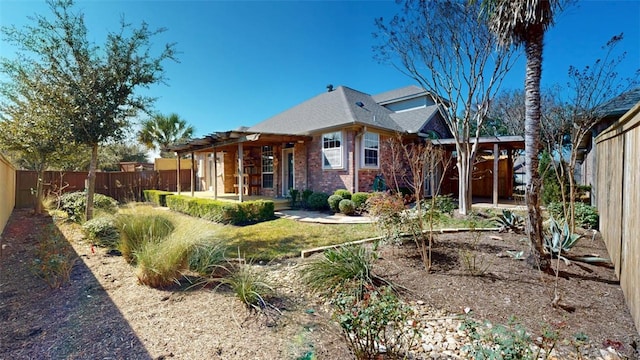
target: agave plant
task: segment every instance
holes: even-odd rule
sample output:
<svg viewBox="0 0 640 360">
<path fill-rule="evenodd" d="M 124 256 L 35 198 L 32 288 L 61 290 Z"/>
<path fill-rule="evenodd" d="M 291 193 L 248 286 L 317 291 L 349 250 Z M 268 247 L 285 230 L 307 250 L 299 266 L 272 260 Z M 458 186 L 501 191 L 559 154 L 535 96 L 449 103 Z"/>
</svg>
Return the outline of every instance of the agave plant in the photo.
<svg viewBox="0 0 640 360">
<path fill-rule="evenodd" d="M 498 215 L 495 219 L 499 228 L 499 232 L 512 231 L 516 233 L 521 233 L 524 229 L 524 219 L 520 216 L 507 209 L 503 209 L 501 215 Z"/>
<path fill-rule="evenodd" d="M 549 236 L 545 236 L 545 240 L 544 247 L 552 256 L 567 260 L 567 259 L 561 256 L 561 253 L 565 253 L 569 252 L 582 236 L 571 232 L 567 223 L 565 222 L 562 228 L 555 219 L 551 218 L 549 222 Z"/>
</svg>

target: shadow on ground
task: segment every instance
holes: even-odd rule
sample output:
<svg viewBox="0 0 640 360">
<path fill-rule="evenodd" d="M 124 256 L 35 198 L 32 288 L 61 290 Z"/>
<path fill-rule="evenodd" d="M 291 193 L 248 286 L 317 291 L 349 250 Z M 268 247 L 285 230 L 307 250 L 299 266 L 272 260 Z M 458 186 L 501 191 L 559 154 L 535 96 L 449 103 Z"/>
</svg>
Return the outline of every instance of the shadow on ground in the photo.
<svg viewBox="0 0 640 360">
<path fill-rule="evenodd" d="M 0 359 L 95 359 L 99 358 L 122 359 L 152 359 L 143 344 L 104 289 L 81 259 L 76 260 L 71 273 L 70 281 L 58 289 L 53 289 L 32 271 L 33 263 L 39 242 L 47 236 L 57 236 L 64 238 L 49 216 L 31 214 L 29 210 L 15 209 L 2 236 L 3 249 L 0 260 L 0 341 Z M 73 256 L 78 257 L 68 242 L 64 242 Z"/>
</svg>

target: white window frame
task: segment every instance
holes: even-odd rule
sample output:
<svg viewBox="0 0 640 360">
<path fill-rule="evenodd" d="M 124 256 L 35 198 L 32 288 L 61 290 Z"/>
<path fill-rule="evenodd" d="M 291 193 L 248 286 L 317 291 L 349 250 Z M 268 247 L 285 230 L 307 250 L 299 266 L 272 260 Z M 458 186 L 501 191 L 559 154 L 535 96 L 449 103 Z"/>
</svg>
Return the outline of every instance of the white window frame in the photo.
<svg viewBox="0 0 640 360">
<path fill-rule="evenodd" d="M 275 188 L 275 181 L 274 170 L 275 166 L 274 149 L 272 145 L 266 145 L 261 148 L 261 182 L 262 188 L 269 189 Z M 265 187 L 264 180 L 264 175 L 269 175 L 270 174 L 272 179 L 270 187 Z M 268 157 L 270 152 L 270 164 L 265 164 L 265 158 Z M 265 167 L 269 167 L 270 165 L 271 171 L 265 171 Z M 264 149 L 268 148 L 269 150 Z"/>
<path fill-rule="evenodd" d="M 380 160 L 380 135 L 377 133 L 369 132 L 365 132 L 362 137 L 361 156 L 361 166 L 364 168 L 379 168 Z M 367 150 L 374 151 L 377 153 L 376 160 L 376 164 L 367 164 L 365 155 Z M 367 142 L 367 136 L 375 136 L 376 143 L 375 147 L 368 146 Z M 371 140 L 373 139 L 368 139 Z"/>
<path fill-rule="evenodd" d="M 323 133 L 321 138 L 322 160 L 322 168 L 325 170 L 329 170 L 344 169 L 344 135 L 342 131 L 335 131 L 337 132 Z M 338 163 L 326 165 L 325 160 L 327 159 L 327 155 L 329 155 L 334 159 L 338 160 Z M 327 145 L 331 145 L 331 142 L 336 142 L 336 140 L 340 144 L 339 146 L 325 147 Z M 330 136 L 336 137 L 332 140 L 326 141 L 324 140 Z"/>
</svg>

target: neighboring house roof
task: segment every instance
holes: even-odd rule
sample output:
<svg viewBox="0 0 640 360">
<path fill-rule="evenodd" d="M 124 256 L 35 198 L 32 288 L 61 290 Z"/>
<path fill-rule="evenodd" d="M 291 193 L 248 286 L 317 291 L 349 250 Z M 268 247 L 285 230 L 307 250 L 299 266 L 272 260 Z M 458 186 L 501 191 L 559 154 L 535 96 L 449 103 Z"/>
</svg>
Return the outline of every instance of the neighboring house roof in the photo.
<svg viewBox="0 0 640 360">
<path fill-rule="evenodd" d="M 636 88 L 621 94 L 598 106 L 599 110 L 603 115 L 603 117 L 616 116 L 620 116 L 624 114 L 636 105 L 640 100 L 640 87 Z"/>
<path fill-rule="evenodd" d="M 369 126 L 394 131 L 417 133 L 439 112 L 436 105 L 396 113 L 381 105 L 384 104 L 420 96 L 424 96 L 427 92 L 416 86 L 410 86 L 374 96 L 343 86 L 338 86 L 335 90 L 323 93 L 247 129 L 250 132 L 263 132 L 287 134 L 302 134 L 307 135 L 320 130 L 355 125 Z"/>
</svg>

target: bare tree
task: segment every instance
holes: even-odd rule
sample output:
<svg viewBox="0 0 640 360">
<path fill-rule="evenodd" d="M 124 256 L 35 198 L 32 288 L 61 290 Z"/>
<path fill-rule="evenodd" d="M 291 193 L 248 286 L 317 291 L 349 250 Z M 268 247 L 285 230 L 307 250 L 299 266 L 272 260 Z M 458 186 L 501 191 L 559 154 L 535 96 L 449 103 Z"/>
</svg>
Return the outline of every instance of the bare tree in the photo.
<svg viewBox="0 0 640 360">
<path fill-rule="evenodd" d="M 476 3 L 443 0 L 425 1 L 407 1 L 403 3 L 403 13 L 386 22 L 381 18 L 376 20 L 378 31 L 375 35 L 382 43 L 374 48 L 380 61 L 390 63 L 406 75 L 412 78 L 433 95 L 437 103 L 444 110 L 443 115 L 456 143 L 457 165 L 459 176 L 459 212 L 466 215 L 471 208 L 472 182 L 472 171 L 483 121 L 486 117 L 490 102 L 515 59 L 514 53 L 508 49 L 497 47 L 496 41 L 480 14 L 480 6 Z"/>
<path fill-rule="evenodd" d="M 567 99 L 553 106 L 548 116 L 543 116 L 543 129 L 544 139 L 550 151 L 558 157 L 561 163 L 566 163 L 566 172 L 559 168 L 557 172 L 561 185 L 564 176 L 568 177 L 569 191 L 569 201 L 563 201 L 566 205 L 564 212 L 573 232 L 575 228 L 575 202 L 576 198 L 575 179 L 575 171 L 579 156 L 580 146 L 591 133 L 592 128 L 606 115 L 607 108 L 602 106 L 607 101 L 639 84 L 640 69 L 630 78 L 623 78 L 619 77 L 616 69 L 626 56 L 626 52 L 616 53 L 615 48 L 623 39 L 623 33 L 612 37 L 603 47 L 604 54 L 602 58 L 596 59 L 592 65 L 587 65 L 581 70 L 574 66 L 569 66 L 569 80 L 565 87 L 556 87 L 555 98 L 563 98 Z"/>
</svg>

